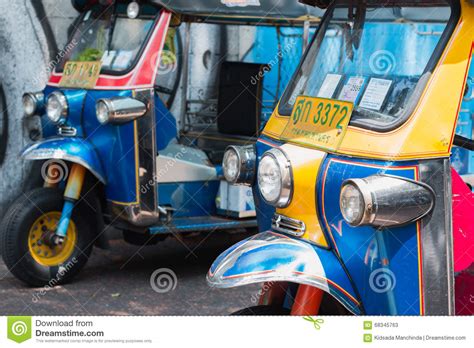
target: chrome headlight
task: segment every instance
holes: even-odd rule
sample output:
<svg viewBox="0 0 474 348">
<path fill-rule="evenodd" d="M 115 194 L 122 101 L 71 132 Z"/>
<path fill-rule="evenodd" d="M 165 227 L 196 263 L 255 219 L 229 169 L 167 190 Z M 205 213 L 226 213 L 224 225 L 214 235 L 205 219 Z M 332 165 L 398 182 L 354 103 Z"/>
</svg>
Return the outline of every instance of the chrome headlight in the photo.
<svg viewBox="0 0 474 348">
<path fill-rule="evenodd" d="M 293 189 L 291 164 L 284 152 L 278 149 L 273 149 L 266 152 L 262 157 L 259 164 L 257 177 L 259 190 L 264 200 L 271 205 L 280 208 L 286 207 L 290 202 Z"/>
<path fill-rule="evenodd" d="M 44 106 L 44 94 L 41 92 L 38 92 L 34 93 L 25 93 L 22 98 L 22 102 L 24 111 L 27 117 L 28 116 L 32 116 L 39 113 Z"/>
<path fill-rule="evenodd" d="M 105 99 L 101 99 L 96 102 L 96 114 L 98 121 L 102 124 L 110 123 L 119 124 L 128 122 L 133 120 L 146 114 L 147 110 L 146 104 L 136 99 L 127 97 L 117 97 L 119 98 Z"/>
<path fill-rule="evenodd" d="M 46 112 L 49 119 L 54 123 L 63 123 L 67 119 L 68 113 L 68 105 L 67 100 L 65 96 L 62 92 L 56 91 L 48 96 L 46 107 Z"/>
<path fill-rule="evenodd" d="M 256 157 L 255 149 L 253 145 L 247 146 L 229 146 L 226 150 L 223 160 L 223 170 L 225 178 L 229 183 L 237 184 L 252 185 L 255 177 Z"/>
<path fill-rule="evenodd" d="M 378 227 L 382 227 L 397 226 L 413 222 L 427 215 L 433 208 L 435 196 L 433 190 L 425 184 L 402 178 L 385 175 L 375 175 L 362 179 L 353 179 L 345 181 L 342 186 L 340 196 L 340 206 L 341 212 L 345 220 L 352 226 L 370 225 Z"/>
</svg>

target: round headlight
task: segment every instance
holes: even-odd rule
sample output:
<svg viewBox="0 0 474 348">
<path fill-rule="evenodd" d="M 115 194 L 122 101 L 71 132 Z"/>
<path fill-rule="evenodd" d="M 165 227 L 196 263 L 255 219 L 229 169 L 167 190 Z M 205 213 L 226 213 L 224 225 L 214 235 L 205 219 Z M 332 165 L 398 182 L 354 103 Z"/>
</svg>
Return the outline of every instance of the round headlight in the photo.
<svg viewBox="0 0 474 348">
<path fill-rule="evenodd" d="M 365 210 L 365 203 L 363 195 L 361 191 L 355 186 L 349 183 L 342 187 L 340 198 L 340 206 L 342 214 L 344 218 L 350 225 L 357 226 L 360 224 L 364 216 Z"/>
<path fill-rule="evenodd" d="M 256 160 L 256 153 L 254 145 L 250 145 L 246 146 L 229 146 L 226 150 L 223 160 L 223 170 L 225 179 L 232 184 L 253 185 L 255 180 Z"/>
<path fill-rule="evenodd" d="M 68 113 L 68 107 L 67 100 L 64 94 L 58 91 L 57 91 L 50 94 L 47 101 L 46 110 L 48 118 L 53 122 L 56 123 L 64 122 L 66 120 Z"/>
<path fill-rule="evenodd" d="M 129 4 L 127 8 L 127 14 L 128 18 L 133 19 L 137 18 L 139 14 L 140 8 L 139 4 L 137 2 L 133 2 Z"/>
<path fill-rule="evenodd" d="M 41 110 L 44 106 L 44 94 L 41 92 L 37 92 L 35 93 L 25 93 L 22 98 L 22 102 L 24 111 L 26 116 L 32 116 L 41 112 L 43 111 Z"/>
<path fill-rule="evenodd" d="M 264 200 L 269 204 L 279 208 L 284 208 L 290 203 L 292 191 L 292 182 L 291 165 L 285 154 L 280 149 L 272 149 L 264 154 L 260 161 L 258 168 L 258 182 L 259 190 Z"/>
<path fill-rule="evenodd" d="M 37 102 L 33 95 L 29 93 L 23 95 L 22 100 L 23 107 L 24 111 L 27 116 L 32 116 L 35 114 L 37 106 Z"/>
<path fill-rule="evenodd" d="M 237 151 L 233 148 L 228 148 L 224 155 L 223 162 L 223 170 L 225 178 L 227 181 L 232 183 L 236 182 L 239 176 L 240 168 L 240 160 Z"/>
<path fill-rule="evenodd" d="M 107 105 L 103 100 L 99 100 L 97 103 L 96 108 L 96 113 L 98 121 L 102 124 L 106 124 L 109 120 L 109 109 Z"/>
</svg>

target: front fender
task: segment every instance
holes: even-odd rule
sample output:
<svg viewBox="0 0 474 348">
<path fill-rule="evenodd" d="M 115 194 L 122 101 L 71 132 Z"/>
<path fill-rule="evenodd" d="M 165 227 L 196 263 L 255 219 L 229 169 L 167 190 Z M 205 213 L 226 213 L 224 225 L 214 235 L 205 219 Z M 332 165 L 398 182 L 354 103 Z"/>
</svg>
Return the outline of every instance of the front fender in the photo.
<svg viewBox="0 0 474 348">
<path fill-rule="evenodd" d="M 79 138 L 68 138 L 54 137 L 56 138 L 51 138 L 31 144 L 22 151 L 21 156 L 27 160 L 40 160 L 55 159 L 68 161 L 82 165 L 86 168 L 100 181 L 105 184 L 106 180 L 102 166 L 96 152 L 91 144 L 86 140 Z"/>
<path fill-rule="evenodd" d="M 362 314 L 361 304 L 346 273 L 341 264 L 333 252 L 312 245 L 306 242 L 273 232 L 264 232 L 251 237 L 233 246 L 219 256 L 211 267 L 207 276 L 208 283 L 213 287 L 226 288 L 256 283 L 277 281 L 298 283 L 316 287 L 330 294 L 355 315 Z"/>
</svg>

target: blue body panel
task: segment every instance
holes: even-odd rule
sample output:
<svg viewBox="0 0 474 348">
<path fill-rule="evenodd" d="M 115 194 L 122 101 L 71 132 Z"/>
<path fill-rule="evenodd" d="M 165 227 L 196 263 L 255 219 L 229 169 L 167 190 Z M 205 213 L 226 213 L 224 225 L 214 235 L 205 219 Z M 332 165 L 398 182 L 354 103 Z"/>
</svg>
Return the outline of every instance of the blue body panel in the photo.
<svg viewBox="0 0 474 348">
<path fill-rule="evenodd" d="M 339 199 L 341 185 L 346 179 L 363 178 L 377 174 L 386 174 L 416 180 L 418 168 L 416 162 L 390 163 L 392 162 L 358 160 L 328 155 L 323 166 L 320 171 L 317 188 L 320 221 L 335 252 L 340 255 L 360 295 L 367 314 L 371 315 L 386 314 L 411 315 L 419 315 L 422 290 L 420 280 L 419 252 L 421 247 L 418 242 L 419 235 L 418 224 L 414 223 L 401 227 L 391 228 L 378 231 L 372 226 L 352 227 L 345 222 L 340 211 Z"/>
<path fill-rule="evenodd" d="M 91 171 L 98 179 L 104 183 L 107 182 L 106 176 L 95 148 L 86 140 L 78 138 L 70 138 L 55 137 L 34 143 L 25 148 L 22 153 L 22 157 L 33 160 L 56 159 L 62 159 L 81 164 Z"/>
<path fill-rule="evenodd" d="M 135 139 L 138 135 L 136 133 L 136 121 L 120 125 L 115 125 L 111 124 L 101 125 L 98 121 L 95 115 L 96 101 L 102 98 L 123 97 L 128 97 L 132 96 L 132 91 L 103 91 L 93 90 L 87 92 L 87 97 L 84 102 L 83 115 L 84 130 L 85 136 L 97 150 L 100 159 L 101 159 L 107 177 L 106 196 L 107 200 L 119 203 L 127 204 L 137 202 L 138 198 L 138 174 Z"/>
</svg>

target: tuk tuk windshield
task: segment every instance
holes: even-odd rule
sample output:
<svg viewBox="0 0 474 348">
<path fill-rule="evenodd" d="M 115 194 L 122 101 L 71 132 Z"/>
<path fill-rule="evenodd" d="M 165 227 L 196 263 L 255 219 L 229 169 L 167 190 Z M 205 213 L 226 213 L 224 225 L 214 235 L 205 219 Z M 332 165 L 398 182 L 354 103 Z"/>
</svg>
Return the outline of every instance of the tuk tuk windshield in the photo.
<svg viewBox="0 0 474 348">
<path fill-rule="evenodd" d="M 382 131 L 388 130 L 402 123 L 413 111 L 450 34 L 448 28 L 454 20 L 451 15 L 453 11 L 446 0 L 446 6 L 430 7 L 402 7 L 388 6 L 381 2 L 379 6 L 374 2 L 368 5 L 352 1 L 337 1 L 329 10 L 304 59 L 282 98 L 278 112 L 283 115 L 290 115 L 297 96 L 301 95 L 350 101 L 354 103 L 354 110 L 350 124 Z"/>
<path fill-rule="evenodd" d="M 133 67 L 146 40 L 153 26 L 154 20 L 153 16 L 149 17 L 132 19 L 128 18 L 125 14 L 114 12 L 113 6 L 106 8 L 101 6 L 97 6 L 85 13 L 78 25 L 69 44 L 66 47 L 64 57 L 58 67 L 58 71 L 62 71 L 66 62 L 71 61 L 102 61 L 101 73 L 106 73 L 119 74 L 128 71 Z"/>
</svg>

